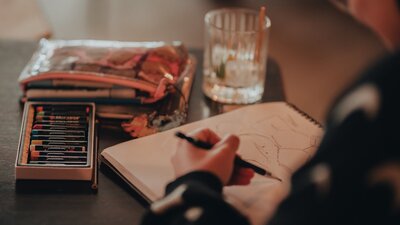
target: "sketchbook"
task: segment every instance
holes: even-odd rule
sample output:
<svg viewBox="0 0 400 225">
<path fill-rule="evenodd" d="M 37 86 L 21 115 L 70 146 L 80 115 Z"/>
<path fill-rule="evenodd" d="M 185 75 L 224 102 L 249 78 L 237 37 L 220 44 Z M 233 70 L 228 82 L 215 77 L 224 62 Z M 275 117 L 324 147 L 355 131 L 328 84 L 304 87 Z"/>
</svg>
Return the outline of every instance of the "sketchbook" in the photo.
<svg viewBox="0 0 400 225">
<path fill-rule="evenodd" d="M 178 140 L 174 135 L 176 131 L 187 132 L 203 127 L 211 128 L 222 137 L 229 132 L 240 136 L 240 143 L 238 154 L 245 160 L 263 168 L 280 178 L 282 182 L 256 174 L 250 185 L 242 186 L 228 186 L 224 188 L 224 195 L 227 201 L 249 218 L 252 224 L 264 224 L 273 213 L 277 206 L 288 193 L 290 186 L 290 178 L 293 173 L 313 156 L 320 142 L 323 130 L 321 125 L 292 105 L 285 102 L 270 102 L 246 106 L 226 113 L 188 124 L 163 132 L 129 141 L 104 149 L 101 154 L 103 163 L 107 165 L 119 175 L 136 191 L 148 201 L 152 202 L 163 197 L 166 184 L 174 180 L 174 174 L 170 159 L 176 147 Z"/>
</svg>

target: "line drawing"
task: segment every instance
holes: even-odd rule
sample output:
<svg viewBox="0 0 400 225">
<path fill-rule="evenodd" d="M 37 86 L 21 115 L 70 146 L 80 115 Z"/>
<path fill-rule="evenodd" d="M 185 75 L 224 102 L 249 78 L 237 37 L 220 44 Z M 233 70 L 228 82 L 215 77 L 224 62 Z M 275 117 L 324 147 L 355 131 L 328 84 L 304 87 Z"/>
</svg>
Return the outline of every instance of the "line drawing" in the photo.
<svg viewBox="0 0 400 225">
<path fill-rule="evenodd" d="M 215 131 L 219 134 L 233 133 L 239 136 L 241 143 L 244 147 L 239 149 L 239 155 L 245 160 L 255 164 L 277 174 L 291 174 L 300 167 L 303 161 L 309 161 L 320 142 L 321 137 L 316 135 L 310 135 L 300 125 L 289 113 L 281 115 L 275 114 L 259 118 L 250 124 L 246 124 L 238 129 L 235 125 L 238 121 L 222 121 L 214 126 Z"/>
</svg>

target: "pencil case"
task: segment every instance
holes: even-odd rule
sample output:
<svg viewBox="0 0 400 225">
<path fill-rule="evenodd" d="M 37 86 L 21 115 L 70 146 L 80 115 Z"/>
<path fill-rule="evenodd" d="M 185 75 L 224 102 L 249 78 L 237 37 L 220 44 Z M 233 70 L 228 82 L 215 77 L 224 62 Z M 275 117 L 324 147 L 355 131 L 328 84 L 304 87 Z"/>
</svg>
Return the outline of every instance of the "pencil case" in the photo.
<svg viewBox="0 0 400 225">
<path fill-rule="evenodd" d="M 64 186 L 64 188 L 69 189 L 73 187 L 87 187 L 92 190 L 97 191 L 97 140 L 95 116 L 95 104 L 83 102 L 70 103 L 44 102 L 25 102 L 21 127 L 19 143 L 15 165 L 15 173 L 17 189 L 22 190 L 27 187 L 32 188 L 40 186 L 42 190 L 46 187 L 54 187 L 55 184 Z"/>
<path fill-rule="evenodd" d="M 187 68 L 192 65 L 185 46 L 179 42 L 168 43 L 162 42 L 127 42 L 92 40 L 52 40 L 42 39 L 37 49 L 19 77 L 19 83 L 24 95 L 22 100 L 36 100 L 67 99 L 76 100 L 87 99 L 95 101 L 105 99 L 119 99 L 118 104 L 121 100 L 142 104 L 154 103 L 165 97 L 170 91 L 170 86 L 178 82 L 185 74 L 193 69 Z"/>
</svg>

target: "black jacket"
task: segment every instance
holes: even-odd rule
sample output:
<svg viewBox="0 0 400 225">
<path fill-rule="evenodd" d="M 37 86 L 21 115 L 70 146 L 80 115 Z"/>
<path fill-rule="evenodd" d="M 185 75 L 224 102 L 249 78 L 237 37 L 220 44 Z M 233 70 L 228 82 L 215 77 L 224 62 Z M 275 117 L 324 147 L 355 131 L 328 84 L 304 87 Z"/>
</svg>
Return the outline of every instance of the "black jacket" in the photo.
<svg viewBox="0 0 400 225">
<path fill-rule="evenodd" d="M 326 124 L 324 137 L 314 158 L 293 175 L 292 182 L 293 187 L 290 194 L 279 207 L 272 220 L 265 223 L 282 225 L 291 224 L 295 225 L 332 224 L 400 224 L 400 131 L 400 109 L 400 51 L 382 60 L 368 70 L 350 87 L 339 96 L 330 111 Z M 153 204 L 141 221 L 143 225 L 170 224 L 204 224 L 208 225 L 217 224 L 248 224 L 248 220 L 223 200 L 221 195 L 222 185 L 218 178 L 211 174 L 199 171 L 182 176 L 167 186 L 167 195 L 160 201 Z M 317 180 L 315 174 L 320 174 Z"/>
</svg>

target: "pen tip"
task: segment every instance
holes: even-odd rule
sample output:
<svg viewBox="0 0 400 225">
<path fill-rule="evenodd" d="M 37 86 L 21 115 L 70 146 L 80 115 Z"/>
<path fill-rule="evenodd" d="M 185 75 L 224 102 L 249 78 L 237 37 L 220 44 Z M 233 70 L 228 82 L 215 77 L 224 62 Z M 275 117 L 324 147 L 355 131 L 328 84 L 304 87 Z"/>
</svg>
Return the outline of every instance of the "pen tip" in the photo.
<svg viewBox="0 0 400 225">
<path fill-rule="evenodd" d="M 271 178 L 275 179 L 281 182 L 284 181 L 278 177 L 275 176 L 271 176 Z"/>
</svg>

